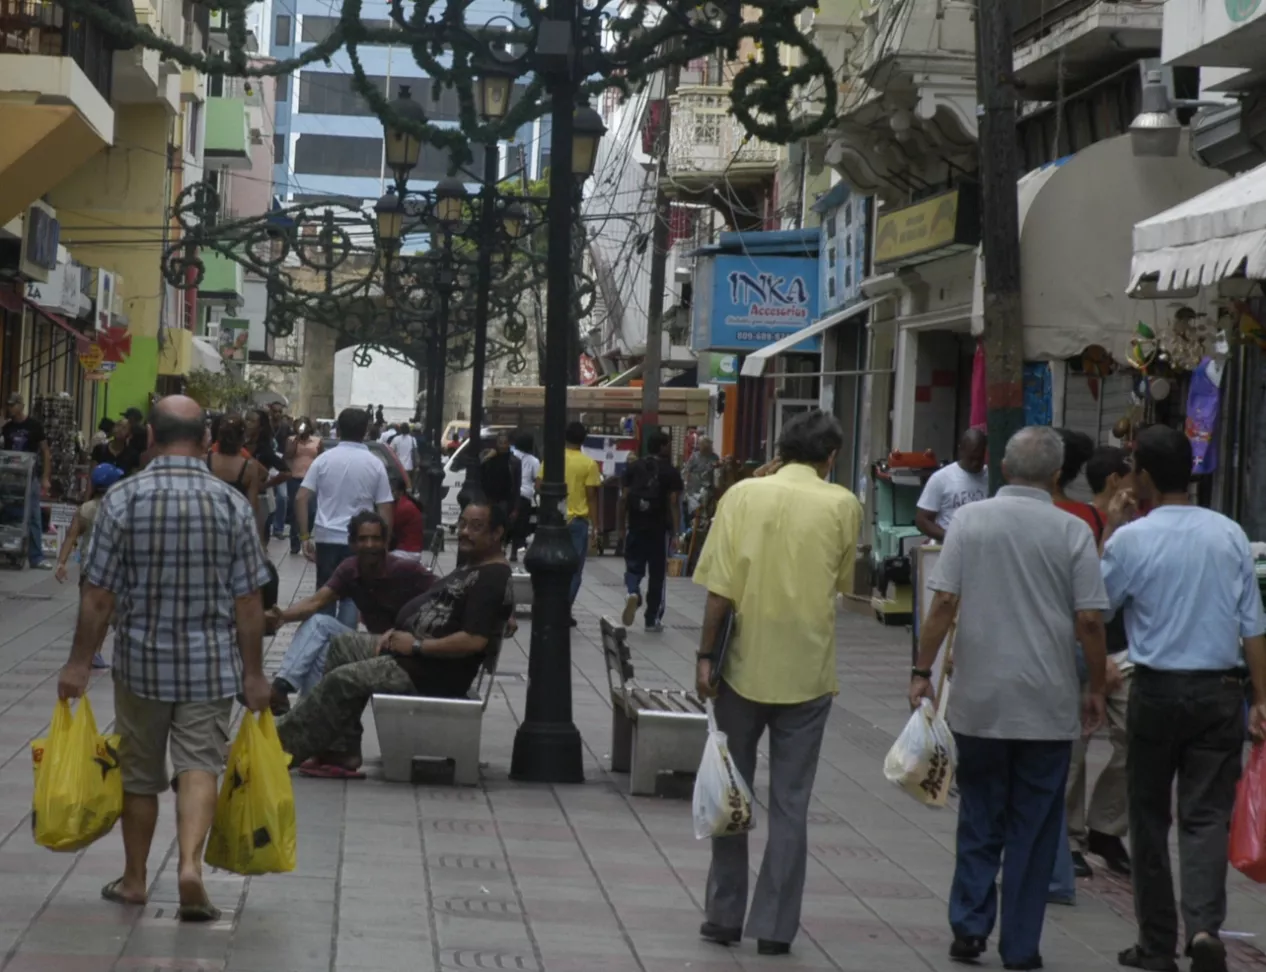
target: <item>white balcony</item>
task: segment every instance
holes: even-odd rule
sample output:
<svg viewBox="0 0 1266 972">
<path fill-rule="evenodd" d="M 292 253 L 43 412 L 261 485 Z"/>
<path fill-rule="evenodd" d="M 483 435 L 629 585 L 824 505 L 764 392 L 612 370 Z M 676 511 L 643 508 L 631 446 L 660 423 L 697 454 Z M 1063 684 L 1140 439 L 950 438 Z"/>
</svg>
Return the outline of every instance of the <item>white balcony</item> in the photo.
<svg viewBox="0 0 1266 972">
<path fill-rule="evenodd" d="M 1165 64 L 1223 68 L 1266 69 L 1266 4 L 1249 0 L 1227 0 L 1223 2 L 1200 0 L 1167 0 L 1164 11 L 1164 33 L 1161 56 Z"/>
<path fill-rule="evenodd" d="M 1017 7 L 1013 23 L 1015 73 L 1025 100 L 1055 101 L 1062 83 L 1065 91 L 1075 90 L 1141 58 L 1155 55 L 1160 51 L 1165 0 L 1023 0 Z"/>
<path fill-rule="evenodd" d="M 689 192 L 705 191 L 722 182 L 738 186 L 749 185 L 772 178 L 778 166 L 779 147 L 749 135 L 731 113 L 729 87 L 692 85 L 680 87 L 671 100 L 671 133 L 667 167 L 670 186 Z"/>
</svg>

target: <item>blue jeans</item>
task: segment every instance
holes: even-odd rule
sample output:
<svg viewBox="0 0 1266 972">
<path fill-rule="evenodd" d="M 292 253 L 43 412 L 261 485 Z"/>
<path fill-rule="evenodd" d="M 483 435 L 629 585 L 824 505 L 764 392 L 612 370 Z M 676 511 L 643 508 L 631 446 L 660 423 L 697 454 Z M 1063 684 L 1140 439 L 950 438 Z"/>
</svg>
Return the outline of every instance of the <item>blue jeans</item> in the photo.
<svg viewBox="0 0 1266 972">
<path fill-rule="evenodd" d="M 318 590 L 326 585 L 329 579 L 340 564 L 351 555 L 348 544 L 316 543 L 316 585 Z M 347 627 L 355 631 L 358 620 L 358 612 L 353 601 L 345 599 L 321 609 L 321 614 L 335 617 Z"/>
<path fill-rule="evenodd" d="M 275 500 L 275 511 L 272 519 L 271 530 L 274 537 L 279 537 L 283 535 L 288 521 L 288 505 L 289 493 L 288 489 L 289 481 L 274 487 L 273 492 Z"/>
<path fill-rule="evenodd" d="M 300 625 L 284 655 L 277 677 L 283 679 L 303 695 L 311 692 L 323 676 L 326 658 L 330 643 L 338 635 L 355 632 L 355 627 L 349 627 L 338 620 L 325 614 L 318 614 L 311 617 Z"/>
<path fill-rule="evenodd" d="M 999 908 L 997 877 L 1001 866 L 1001 930 L 998 949 L 1004 963 L 1021 964 L 1038 956 L 1049 887 L 1060 842 L 1068 842 L 1063 811 L 1066 780 L 1071 756 L 1070 741 L 1032 741 L 983 738 L 955 733 L 959 758 L 957 777 L 960 798 L 957 834 L 957 857 L 949 904 L 950 927 L 957 938 L 989 938 L 997 920 Z"/>
<path fill-rule="evenodd" d="M 649 576 L 645 601 L 645 621 L 648 626 L 660 623 L 664 612 L 664 597 L 667 560 L 667 529 L 644 529 L 629 528 L 625 540 L 625 557 L 626 569 L 624 575 L 626 590 L 629 595 L 639 594 L 643 578 Z"/>
<path fill-rule="evenodd" d="M 583 570 L 588 550 L 590 522 L 587 518 L 576 517 L 568 523 L 568 530 L 579 559 L 575 574 L 572 579 L 570 591 L 570 603 L 574 604 L 581 585 Z"/>
<path fill-rule="evenodd" d="M 34 475 L 31 482 L 30 505 L 28 512 L 28 558 L 30 566 L 37 567 L 43 560 L 43 526 L 41 506 L 41 483 L 38 475 Z"/>
</svg>

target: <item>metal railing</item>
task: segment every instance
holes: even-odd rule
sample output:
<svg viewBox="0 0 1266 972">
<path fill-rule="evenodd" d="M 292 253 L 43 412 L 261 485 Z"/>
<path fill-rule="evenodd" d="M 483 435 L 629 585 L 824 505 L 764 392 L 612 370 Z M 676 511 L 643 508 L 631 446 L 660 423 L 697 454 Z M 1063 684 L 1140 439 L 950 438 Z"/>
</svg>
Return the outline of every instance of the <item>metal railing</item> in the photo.
<svg viewBox="0 0 1266 972">
<path fill-rule="evenodd" d="M 89 22 L 68 12 L 58 3 L 27 0 L 0 0 L 0 54 L 19 54 L 69 57 L 82 69 L 96 89 L 108 102 L 111 98 L 113 77 L 113 51 L 103 33 Z"/>
<path fill-rule="evenodd" d="M 749 136 L 731 113 L 729 88 L 716 86 L 682 86 L 670 99 L 671 105 L 670 122 L 671 132 L 668 163 L 670 174 L 691 172 L 720 176 L 736 168 L 767 166 L 772 170 L 777 164 L 779 150 L 777 146 Z"/>
</svg>

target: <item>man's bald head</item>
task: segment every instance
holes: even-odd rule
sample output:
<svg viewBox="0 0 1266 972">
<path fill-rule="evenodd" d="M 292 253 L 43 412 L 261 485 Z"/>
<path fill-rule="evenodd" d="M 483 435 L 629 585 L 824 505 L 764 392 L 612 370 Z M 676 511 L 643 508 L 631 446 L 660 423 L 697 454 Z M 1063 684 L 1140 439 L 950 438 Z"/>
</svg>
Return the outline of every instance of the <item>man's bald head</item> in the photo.
<svg viewBox="0 0 1266 972">
<path fill-rule="evenodd" d="M 201 448 L 205 437 L 205 424 L 202 408 L 194 399 L 181 395 L 163 397 L 154 405 L 150 416 L 153 444 L 163 451 L 180 452 Z"/>
<path fill-rule="evenodd" d="M 978 428 L 969 428 L 960 439 L 958 447 L 957 459 L 959 466 L 967 472 L 974 474 L 979 472 L 984 468 L 987 451 L 987 436 Z"/>
</svg>

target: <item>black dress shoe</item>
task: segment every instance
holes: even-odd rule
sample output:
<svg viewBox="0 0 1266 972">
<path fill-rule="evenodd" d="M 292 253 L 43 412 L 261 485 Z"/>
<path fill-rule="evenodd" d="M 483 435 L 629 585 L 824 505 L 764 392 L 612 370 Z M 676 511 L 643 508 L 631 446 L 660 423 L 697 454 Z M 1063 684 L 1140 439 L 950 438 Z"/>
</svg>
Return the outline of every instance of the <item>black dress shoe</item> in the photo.
<svg viewBox="0 0 1266 972">
<path fill-rule="evenodd" d="M 790 954 L 790 944 L 782 942 L 760 939 L 757 950 L 759 955 L 770 956 L 778 956 Z"/>
<path fill-rule="evenodd" d="M 1092 830 L 1088 832 L 1087 845 L 1088 852 L 1102 858 L 1110 871 L 1128 877 L 1131 873 L 1131 864 L 1129 855 L 1121 838 Z"/>
<path fill-rule="evenodd" d="M 705 921 L 700 928 L 700 936 L 705 940 L 718 944 L 726 946 L 739 943 L 742 937 L 742 928 L 727 928 L 718 924 Z"/>
<path fill-rule="evenodd" d="M 975 937 L 960 938 L 956 937 L 950 947 L 949 954 L 951 959 L 958 962 L 975 962 L 987 950 L 987 939 Z"/>
<path fill-rule="evenodd" d="M 1006 970 L 1017 970 L 1017 972 L 1029 972 L 1029 970 L 1039 970 L 1043 968 L 1043 961 L 1040 954 L 1024 961 L 1015 963 L 1004 963 L 1003 968 Z"/>
<path fill-rule="evenodd" d="M 1192 940 L 1187 949 L 1187 953 L 1191 958 L 1191 972 L 1228 972 L 1226 946 L 1217 937 L 1207 934 L 1202 934 Z"/>
<path fill-rule="evenodd" d="M 1071 852 L 1074 875 L 1079 878 L 1089 878 L 1093 877 L 1093 870 L 1081 852 L 1075 850 Z"/>
</svg>

